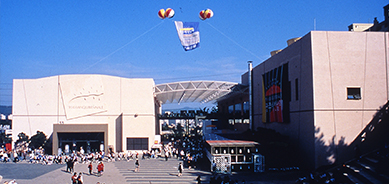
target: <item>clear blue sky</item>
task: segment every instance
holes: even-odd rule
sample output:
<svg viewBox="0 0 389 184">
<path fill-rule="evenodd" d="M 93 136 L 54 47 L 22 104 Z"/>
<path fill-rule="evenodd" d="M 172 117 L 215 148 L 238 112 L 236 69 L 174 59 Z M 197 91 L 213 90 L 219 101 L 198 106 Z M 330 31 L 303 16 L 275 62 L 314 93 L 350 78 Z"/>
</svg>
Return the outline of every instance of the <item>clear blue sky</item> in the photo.
<svg viewBox="0 0 389 184">
<path fill-rule="evenodd" d="M 270 51 L 286 48 L 288 39 L 303 36 L 312 30 L 346 31 L 351 23 L 372 23 L 375 16 L 379 22 L 383 21 L 383 6 L 388 5 L 388 0 L 354 1 L 356 0 L 326 1 L 309 0 L 297 1 L 230 0 L 218 1 L 211 0 L 203 1 L 198 0 L 186 1 L 181 0 L 167 1 L 147 0 L 143 1 L 115 0 L 52 0 L 0 0 L 0 105 L 11 105 L 12 97 L 12 79 L 30 79 L 67 74 L 101 74 L 132 78 L 153 78 L 156 84 L 179 81 L 212 80 L 240 82 L 240 75 L 247 71 L 247 61 L 251 60 L 255 66 L 270 57 Z M 184 51 L 177 36 L 173 21 L 200 22 L 200 48 L 190 51 Z M 175 9 L 175 16 L 171 19 L 159 20 L 157 13 L 159 9 L 170 8 Z M 198 18 L 199 12 L 207 8 L 213 9 L 214 17 L 203 21 Z"/>
</svg>

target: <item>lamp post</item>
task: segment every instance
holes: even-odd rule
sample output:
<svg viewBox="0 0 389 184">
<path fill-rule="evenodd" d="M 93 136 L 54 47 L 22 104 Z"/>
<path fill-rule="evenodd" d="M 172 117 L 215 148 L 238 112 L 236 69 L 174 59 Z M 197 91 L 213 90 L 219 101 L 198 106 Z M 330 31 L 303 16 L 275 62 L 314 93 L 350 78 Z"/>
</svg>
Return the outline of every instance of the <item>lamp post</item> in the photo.
<svg viewBox="0 0 389 184">
<path fill-rule="evenodd" d="M 252 61 L 248 61 L 248 74 L 249 90 L 249 129 L 253 130 L 251 129 L 253 128 L 253 124 L 252 119 L 253 121 L 252 114 L 253 113 L 252 106 L 252 100 L 253 102 L 252 97 Z"/>
</svg>

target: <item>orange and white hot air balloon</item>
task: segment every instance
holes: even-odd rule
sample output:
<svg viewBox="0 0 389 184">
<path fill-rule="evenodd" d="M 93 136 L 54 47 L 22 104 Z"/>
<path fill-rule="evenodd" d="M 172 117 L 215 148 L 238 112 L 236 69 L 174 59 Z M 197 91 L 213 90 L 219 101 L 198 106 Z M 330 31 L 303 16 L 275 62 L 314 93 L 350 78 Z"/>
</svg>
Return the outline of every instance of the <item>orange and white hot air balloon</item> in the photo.
<svg viewBox="0 0 389 184">
<path fill-rule="evenodd" d="M 201 12 L 200 10 L 199 17 L 201 20 L 205 20 L 206 19 L 205 14 L 205 10 L 202 10 Z"/>
<path fill-rule="evenodd" d="M 212 10 L 211 9 L 208 9 L 200 11 L 199 16 L 201 20 L 203 20 L 213 17 L 214 14 Z"/>
<path fill-rule="evenodd" d="M 164 9 L 160 9 L 158 12 L 158 14 L 159 18 L 164 19 L 165 17 L 165 10 Z"/>
<path fill-rule="evenodd" d="M 172 18 L 175 14 L 174 10 L 170 8 L 167 8 L 165 12 L 165 17 L 168 18 Z"/>
<path fill-rule="evenodd" d="M 172 18 L 175 14 L 174 10 L 170 8 L 167 8 L 166 11 L 164 9 L 160 9 L 158 12 L 158 14 L 159 18 L 163 19 L 168 18 Z"/>
<path fill-rule="evenodd" d="M 204 13 L 204 15 L 206 18 L 210 18 L 213 17 L 213 11 L 210 9 L 206 9 Z"/>
</svg>

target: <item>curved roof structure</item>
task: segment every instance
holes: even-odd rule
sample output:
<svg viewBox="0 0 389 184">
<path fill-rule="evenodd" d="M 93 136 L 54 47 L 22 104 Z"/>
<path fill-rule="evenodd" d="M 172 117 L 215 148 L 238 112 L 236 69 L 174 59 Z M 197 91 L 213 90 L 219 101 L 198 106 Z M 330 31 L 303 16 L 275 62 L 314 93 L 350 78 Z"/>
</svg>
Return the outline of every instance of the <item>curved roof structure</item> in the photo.
<svg viewBox="0 0 389 184">
<path fill-rule="evenodd" d="M 154 94 L 159 102 L 163 104 L 170 103 L 178 103 L 193 102 L 200 102 L 204 103 L 213 101 L 229 93 L 232 89 L 237 83 L 230 82 L 216 81 L 188 81 L 186 82 L 175 82 L 171 83 L 159 84 L 154 87 Z"/>
</svg>

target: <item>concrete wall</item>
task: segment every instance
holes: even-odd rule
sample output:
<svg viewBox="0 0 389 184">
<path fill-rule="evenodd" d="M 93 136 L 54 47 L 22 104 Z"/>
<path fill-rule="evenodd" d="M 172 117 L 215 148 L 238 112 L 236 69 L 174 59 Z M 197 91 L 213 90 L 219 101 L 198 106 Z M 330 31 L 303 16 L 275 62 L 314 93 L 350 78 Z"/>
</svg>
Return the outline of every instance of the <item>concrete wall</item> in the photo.
<svg viewBox="0 0 389 184">
<path fill-rule="evenodd" d="M 120 137 L 124 138 L 134 136 L 149 137 L 149 148 L 154 141 L 155 129 L 155 115 L 153 89 L 154 83 L 153 79 L 130 79 L 111 76 L 99 75 L 62 75 L 38 79 L 15 79 L 13 93 L 13 140 L 17 140 L 17 133 L 24 132 L 30 136 L 35 134 L 37 130 L 43 131 L 49 138 L 53 131 L 53 124 L 61 123 L 66 124 L 108 124 L 108 145 L 113 147 L 116 151 L 116 138 Z M 117 128 L 122 130 L 122 136 L 116 136 Z M 122 148 L 125 148 L 126 142 L 122 141 Z M 122 123 L 121 127 L 116 127 L 119 121 Z M 133 136 L 134 129 L 138 130 Z M 120 115 L 122 120 L 118 120 Z"/>
<path fill-rule="evenodd" d="M 306 161 L 308 168 L 313 166 L 308 164 L 314 162 L 314 146 L 315 142 L 314 137 L 314 129 L 313 104 L 312 71 L 311 43 L 310 34 L 308 34 L 296 42 L 287 47 L 277 54 L 273 56 L 253 69 L 253 87 L 254 125 L 254 130 L 258 127 L 273 129 L 282 134 L 289 136 L 293 144 L 298 148 L 299 148 L 301 157 Z M 289 72 L 288 80 L 290 81 L 291 91 L 291 101 L 289 102 L 290 108 L 290 122 L 278 123 L 262 123 L 262 75 L 286 63 L 288 63 Z M 296 92 L 296 78 L 298 81 L 298 95 Z M 299 97 L 296 100 L 296 94 Z"/>
<path fill-rule="evenodd" d="M 382 32 L 344 32 L 322 31 L 312 31 L 296 42 L 285 48 L 253 69 L 253 86 L 254 128 L 259 127 L 270 128 L 290 137 L 293 143 L 299 148 L 301 156 L 308 162 L 307 166 L 313 168 L 338 161 L 344 161 L 353 156 L 352 148 L 348 146 L 368 123 L 379 108 L 388 101 L 388 60 L 389 46 L 388 33 Z M 290 123 L 262 123 L 262 75 L 286 63 L 289 63 L 289 79 L 291 88 L 290 115 Z M 347 100 L 347 87 L 361 87 L 362 100 Z M 242 80 L 246 77 L 247 73 L 242 76 Z M 296 78 L 298 82 L 296 89 Z"/>
<path fill-rule="evenodd" d="M 343 161 L 348 159 L 354 155 L 353 148 L 347 147 L 370 121 L 379 107 L 385 104 L 388 99 L 387 60 L 388 47 L 387 43 L 388 33 L 380 32 L 350 32 L 312 31 L 312 45 L 314 91 L 315 121 L 315 128 L 319 130 L 316 134 L 316 138 L 321 140 L 323 144 L 330 147 L 333 153 L 325 155 L 328 163 L 334 162 L 337 154 L 338 161 Z M 347 87 L 357 87 L 361 89 L 361 100 L 347 100 Z M 326 163 L 317 156 L 316 164 L 319 165 Z M 318 155 L 323 151 L 317 145 L 316 154 Z"/>
</svg>

